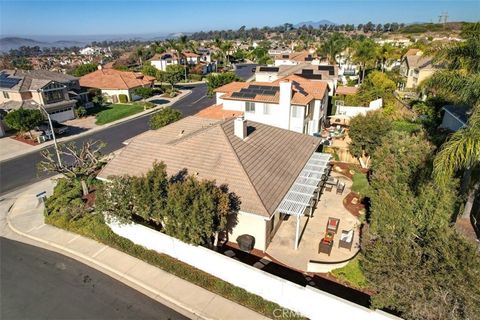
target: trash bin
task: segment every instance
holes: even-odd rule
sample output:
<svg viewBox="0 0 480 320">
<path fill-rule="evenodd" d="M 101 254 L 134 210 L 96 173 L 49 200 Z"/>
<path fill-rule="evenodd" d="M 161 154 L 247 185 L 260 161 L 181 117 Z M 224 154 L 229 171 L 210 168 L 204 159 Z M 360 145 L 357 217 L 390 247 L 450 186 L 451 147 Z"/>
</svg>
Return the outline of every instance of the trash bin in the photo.
<svg viewBox="0 0 480 320">
<path fill-rule="evenodd" d="M 249 252 L 253 250 L 255 242 L 255 238 L 253 236 L 246 234 L 244 234 L 237 237 L 237 242 L 241 251 Z"/>
</svg>

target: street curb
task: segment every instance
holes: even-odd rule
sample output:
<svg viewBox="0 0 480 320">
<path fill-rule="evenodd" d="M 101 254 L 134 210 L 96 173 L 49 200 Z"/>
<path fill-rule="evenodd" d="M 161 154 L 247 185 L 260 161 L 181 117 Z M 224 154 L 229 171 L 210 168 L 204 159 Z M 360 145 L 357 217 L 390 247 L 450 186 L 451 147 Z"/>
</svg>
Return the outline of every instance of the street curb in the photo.
<svg viewBox="0 0 480 320">
<path fill-rule="evenodd" d="M 57 249 L 61 251 L 69 253 L 70 255 L 78 257 L 96 266 L 108 271 L 129 282 L 134 284 L 151 293 L 152 295 L 157 296 L 166 301 L 180 308 L 194 316 L 195 316 L 199 319 L 215 320 L 217 318 L 211 318 L 201 312 L 203 311 L 196 310 L 173 298 L 129 276 L 122 273 L 103 263 L 99 262 L 88 256 L 50 241 L 35 237 L 17 229 L 17 228 L 12 225 L 10 214 L 14 209 L 16 203 L 14 203 L 7 214 L 7 225 L 11 230 L 21 236 L 25 237 L 34 241 L 42 243 Z M 50 225 L 49 226 L 62 231 L 70 233 L 74 235 L 79 235 Z M 109 247 L 124 254 L 127 254 L 114 248 Z M 163 272 L 169 273 L 157 267 L 153 266 L 153 267 L 157 268 Z M 134 258 L 145 263 L 147 263 L 137 258 L 133 257 Z M 85 238 L 90 240 L 97 241 L 89 238 Z M 78 236 L 82 237 L 84 236 L 80 235 Z M 124 283 L 124 281 L 118 280 Z M 101 244 L 105 246 L 107 245 Z"/>
<path fill-rule="evenodd" d="M 119 124 L 134 120 L 151 114 L 160 110 L 165 107 L 168 107 L 182 100 L 193 92 L 189 89 L 181 98 L 172 103 L 165 105 L 158 106 L 140 113 L 115 121 L 106 124 L 86 131 L 70 137 L 66 137 L 64 140 L 58 139 L 58 144 L 64 143 L 86 136 L 99 132 Z M 31 150 L 27 152 L 16 155 L 0 160 L 0 164 L 4 162 L 13 160 L 20 157 L 41 151 L 52 146 L 54 143 L 50 143 L 37 149 Z"/>
</svg>

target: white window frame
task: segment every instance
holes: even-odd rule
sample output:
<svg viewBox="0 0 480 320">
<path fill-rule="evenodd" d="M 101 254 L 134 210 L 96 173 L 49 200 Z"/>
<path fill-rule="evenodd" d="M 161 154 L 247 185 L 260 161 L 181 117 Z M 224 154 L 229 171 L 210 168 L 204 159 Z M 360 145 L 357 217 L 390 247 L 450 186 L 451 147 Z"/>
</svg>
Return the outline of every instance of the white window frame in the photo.
<svg viewBox="0 0 480 320">
<path fill-rule="evenodd" d="M 255 102 L 249 101 L 245 101 L 245 112 L 250 113 L 255 113 Z"/>
<path fill-rule="evenodd" d="M 263 110 L 263 114 L 266 115 L 271 115 L 272 113 L 272 105 L 268 104 L 269 103 L 264 103 Z"/>
<path fill-rule="evenodd" d="M 303 116 L 300 108 L 303 108 L 299 106 L 292 106 L 292 118 L 302 118 Z"/>
</svg>

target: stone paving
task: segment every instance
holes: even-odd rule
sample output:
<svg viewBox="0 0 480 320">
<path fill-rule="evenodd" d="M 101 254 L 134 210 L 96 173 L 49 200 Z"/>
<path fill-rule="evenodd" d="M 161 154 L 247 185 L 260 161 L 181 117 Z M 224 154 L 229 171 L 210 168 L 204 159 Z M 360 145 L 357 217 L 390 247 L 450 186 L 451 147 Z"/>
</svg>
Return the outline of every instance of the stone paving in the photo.
<svg viewBox="0 0 480 320">
<path fill-rule="evenodd" d="M 276 260 L 290 267 L 301 271 L 320 272 L 328 272 L 334 269 L 345 265 L 344 261 L 353 258 L 359 250 L 359 229 L 360 223 L 358 219 L 345 209 L 343 205 L 343 200 L 351 190 L 352 182 L 349 178 L 334 172 L 332 172 L 331 176 L 338 178 L 340 182 L 345 182 L 346 186 L 342 195 L 337 194 L 335 188 L 329 192 L 324 190 L 316 207 L 311 218 L 303 215 L 300 219 L 300 242 L 297 251 L 294 247 L 297 218 L 293 216 L 289 217 L 287 221 L 283 221 L 267 249 L 267 253 Z M 334 237 L 334 244 L 330 256 L 324 253 L 318 253 L 319 242 L 325 235 L 327 223 L 329 217 L 339 218 L 340 222 L 338 230 Z M 341 231 L 348 230 L 355 229 L 353 243 L 351 250 L 338 247 Z M 309 268 L 309 264 L 310 260 L 318 262 L 328 262 L 324 264 L 319 263 L 315 266 L 315 270 Z"/>
</svg>

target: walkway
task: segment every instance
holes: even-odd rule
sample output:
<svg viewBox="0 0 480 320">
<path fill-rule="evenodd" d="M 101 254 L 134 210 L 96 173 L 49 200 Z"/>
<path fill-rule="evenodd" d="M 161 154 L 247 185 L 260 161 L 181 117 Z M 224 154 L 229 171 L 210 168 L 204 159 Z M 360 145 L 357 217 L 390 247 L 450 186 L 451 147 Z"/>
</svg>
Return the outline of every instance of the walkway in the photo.
<svg viewBox="0 0 480 320">
<path fill-rule="evenodd" d="M 18 234 L 42 244 L 52 247 L 57 251 L 104 272 L 190 318 L 199 319 L 267 319 L 263 316 L 258 314 L 251 310 L 186 281 L 117 250 L 82 236 L 53 227 L 44 223 L 43 212 L 44 208 L 43 204 L 38 205 L 35 195 L 43 190 L 51 195 L 53 188 L 53 183 L 50 179 L 46 179 L 28 188 L 18 196 L 7 218 L 9 227 Z"/>
</svg>

